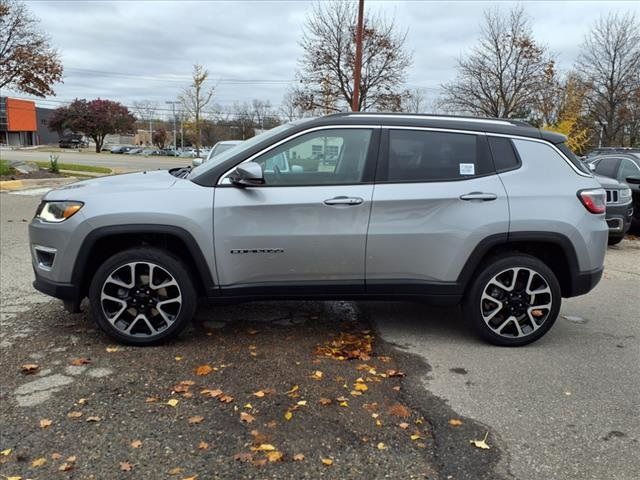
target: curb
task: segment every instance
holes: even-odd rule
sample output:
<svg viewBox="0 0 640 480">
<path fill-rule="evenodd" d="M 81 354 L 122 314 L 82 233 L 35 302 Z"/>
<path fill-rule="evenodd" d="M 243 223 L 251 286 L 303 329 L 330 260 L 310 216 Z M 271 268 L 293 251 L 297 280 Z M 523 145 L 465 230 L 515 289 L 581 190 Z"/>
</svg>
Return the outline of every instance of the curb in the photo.
<svg viewBox="0 0 640 480">
<path fill-rule="evenodd" d="M 32 179 L 0 181 L 0 191 L 15 191 L 39 188 L 49 187 L 53 188 L 57 187 L 78 181 L 78 178 L 74 177 L 61 177 L 57 178 Z"/>
</svg>

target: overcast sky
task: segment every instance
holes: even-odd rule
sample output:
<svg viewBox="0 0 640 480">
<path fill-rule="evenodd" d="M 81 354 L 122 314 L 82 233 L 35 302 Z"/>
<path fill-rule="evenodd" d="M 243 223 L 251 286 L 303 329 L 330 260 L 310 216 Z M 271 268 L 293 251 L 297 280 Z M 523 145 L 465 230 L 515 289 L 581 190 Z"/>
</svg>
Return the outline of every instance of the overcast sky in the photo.
<svg viewBox="0 0 640 480">
<path fill-rule="evenodd" d="M 224 106 L 257 98 L 270 101 L 275 106 L 279 105 L 288 86 L 292 84 L 301 50 L 298 44 L 311 3 L 304 1 L 148 1 L 88 1 L 31 1 L 27 3 L 61 53 L 65 70 L 64 83 L 55 87 L 57 96 L 38 103 L 43 106 L 55 106 L 75 98 L 109 98 L 131 105 L 134 101 L 148 99 L 168 107 L 164 102 L 175 99 L 182 87 L 188 84 L 192 64 L 198 61 L 207 67 L 217 88 L 214 102 Z M 506 10 L 518 2 L 446 2 L 365 0 L 365 9 L 382 11 L 396 18 L 397 25 L 408 30 L 407 47 L 415 56 L 407 81 L 409 88 L 423 88 L 428 98 L 436 98 L 440 84 L 454 78 L 456 59 L 477 41 L 482 10 L 497 4 Z M 640 2 L 588 1 L 520 2 L 530 16 L 535 38 L 557 54 L 560 68 L 568 68 L 573 64 L 584 36 L 594 21 L 610 12 L 628 12 L 640 17 Z"/>
</svg>

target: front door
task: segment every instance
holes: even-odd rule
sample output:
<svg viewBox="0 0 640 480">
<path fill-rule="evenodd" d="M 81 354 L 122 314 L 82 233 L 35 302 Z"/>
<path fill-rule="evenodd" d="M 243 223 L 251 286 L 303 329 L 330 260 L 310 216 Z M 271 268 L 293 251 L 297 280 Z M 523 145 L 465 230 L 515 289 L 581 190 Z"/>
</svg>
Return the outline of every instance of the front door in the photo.
<svg viewBox="0 0 640 480">
<path fill-rule="evenodd" d="M 241 294 L 247 288 L 261 289 L 281 288 L 284 293 L 294 293 L 301 288 L 322 288 L 316 293 L 328 293 L 338 290 L 362 291 L 364 286 L 365 246 L 373 189 L 372 182 L 378 136 L 376 128 L 335 128 L 321 129 L 298 134 L 252 159 L 262 167 L 266 183 L 261 186 L 242 188 L 231 185 L 224 178 L 216 190 L 214 200 L 214 236 L 217 271 L 221 288 Z"/>
</svg>

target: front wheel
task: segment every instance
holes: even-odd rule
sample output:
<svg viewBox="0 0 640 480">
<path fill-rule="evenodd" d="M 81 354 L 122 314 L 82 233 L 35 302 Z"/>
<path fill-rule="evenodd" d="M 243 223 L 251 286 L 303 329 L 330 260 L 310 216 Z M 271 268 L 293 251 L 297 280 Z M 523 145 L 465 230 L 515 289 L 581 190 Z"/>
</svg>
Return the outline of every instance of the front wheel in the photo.
<svg viewBox="0 0 640 480">
<path fill-rule="evenodd" d="M 155 344 L 177 335 L 191 319 L 196 307 L 196 294 L 187 269 L 180 260 L 162 250 L 154 248 L 133 248 L 114 255 L 105 261 L 97 270 L 92 280 L 89 293 L 92 316 L 100 328 L 117 341 L 123 343 L 142 346 Z"/>
<path fill-rule="evenodd" d="M 558 316 L 561 304 L 561 293 L 559 284 L 555 275 L 543 262 L 532 256 L 521 254 L 513 254 L 503 257 L 497 257 L 483 266 L 473 282 L 466 296 L 463 308 L 466 317 L 472 324 L 480 336 L 491 343 L 503 346 L 519 346 L 528 344 L 540 338 L 552 327 Z"/>
</svg>

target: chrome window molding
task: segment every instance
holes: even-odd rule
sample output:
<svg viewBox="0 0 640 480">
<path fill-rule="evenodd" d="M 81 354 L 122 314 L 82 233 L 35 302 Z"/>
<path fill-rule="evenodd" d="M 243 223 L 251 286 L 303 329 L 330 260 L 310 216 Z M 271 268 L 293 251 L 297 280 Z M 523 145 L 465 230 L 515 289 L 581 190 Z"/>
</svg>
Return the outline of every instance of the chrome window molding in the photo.
<svg viewBox="0 0 640 480">
<path fill-rule="evenodd" d="M 252 161 L 256 158 L 287 142 L 305 134 L 315 132 L 313 131 L 328 130 L 353 129 L 365 129 L 374 130 L 382 128 L 378 125 L 325 125 L 307 129 L 291 135 L 267 147 L 244 160 L 225 172 L 220 178 L 217 185 L 228 185 L 232 183 L 227 178 L 238 165 Z"/>
</svg>

